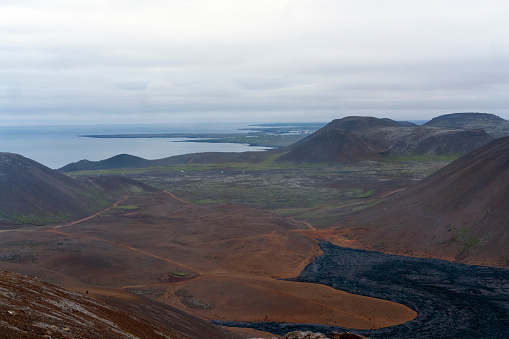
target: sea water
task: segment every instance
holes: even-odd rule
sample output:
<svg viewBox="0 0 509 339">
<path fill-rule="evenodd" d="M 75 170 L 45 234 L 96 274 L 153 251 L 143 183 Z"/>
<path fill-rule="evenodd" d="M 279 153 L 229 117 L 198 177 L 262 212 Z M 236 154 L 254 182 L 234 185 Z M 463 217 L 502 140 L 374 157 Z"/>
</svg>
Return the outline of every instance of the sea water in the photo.
<svg viewBox="0 0 509 339">
<path fill-rule="evenodd" d="M 182 125 L 140 125 L 92 126 L 88 125 L 78 126 L 22 126 L 0 127 L 0 152 L 16 153 L 41 163 L 51 168 L 56 169 L 70 163 L 85 159 L 95 161 L 106 159 L 119 154 L 129 154 L 151 160 L 177 155 L 204 152 L 233 152 L 256 151 L 268 149 L 264 147 L 254 147 L 243 144 L 217 143 L 197 143 L 188 141 L 184 138 L 97 138 L 83 137 L 83 135 L 104 134 L 140 134 L 163 133 L 240 133 L 239 128 L 247 128 L 249 125 L 231 124 L 200 124 Z"/>
</svg>

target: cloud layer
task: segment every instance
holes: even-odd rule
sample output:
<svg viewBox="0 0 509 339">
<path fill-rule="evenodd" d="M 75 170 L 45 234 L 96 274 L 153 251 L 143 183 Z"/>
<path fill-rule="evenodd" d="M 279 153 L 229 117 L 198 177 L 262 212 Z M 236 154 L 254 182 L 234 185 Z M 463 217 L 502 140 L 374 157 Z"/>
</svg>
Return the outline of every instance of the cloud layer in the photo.
<svg viewBox="0 0 509 339">
<path fill-rule="evenodd" d="M 39 1 L 0 1 L 0 124 L 47 123 L 181 122 L 204 121 L 325 121 L 347 115 L 371 115 L 392 117 L 398 119 L 426 119 L 435 115 L 460 111 L 492 112 L 509 119 L 509 47 L 507 39 L 509 3 L 502 1 L 452 1 L 287 0 L 275 1 L 255 0 L 233 1 L 177 0 Z"/>
</svg>

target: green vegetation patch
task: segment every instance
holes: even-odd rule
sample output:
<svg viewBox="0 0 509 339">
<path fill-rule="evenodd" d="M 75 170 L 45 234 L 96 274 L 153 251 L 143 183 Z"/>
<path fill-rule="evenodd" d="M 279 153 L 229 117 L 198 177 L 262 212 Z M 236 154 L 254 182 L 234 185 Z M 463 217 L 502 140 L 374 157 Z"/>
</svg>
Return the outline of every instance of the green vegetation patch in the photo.
<svg viewBox="0 0 509 339">
<path fill-rule="evenodd" d="M 8 216 L 2 216 L 2 219 L 14 224 L 21 225 L 43 225 L 53 223 L 63 222 L 69 218 L 69 214 L 47 215 L 37 215 L 31 214 L 13 213 Z"/>
<path fill-rule="evenodd" d="M 351 193 L 352 191 L 352 197 L 355 198 L 367 198 L 372 196 L 375 191 L 374 189 L 369 190 L 357 189 L 351 189 L 346 192 L 350 191 Z"/>
<path fill-rule="evenodd" d="M 430 155 L 391 155 L 384 158 L 384 162 L 429 162 L 440 161 L 451 162 L 455 160 L 461 156 L 459 155 L 438 155 L 434 156 Z"/>
<path fill-rule="evenodd" d="M 474 250 L 482 245 L 484 241 L 485 237 L 481 235 L 476 234 L 468 227 L 464 227 L 460 228 L 453 228 L 454 234 L 451 239 L 458 242 L 463 243 L 463 247 L 458 250 L 457 257 L 463 257 L 467 256 Z"/>
<path fill-rule="evenodd" d="M 199 205 L 217 204 L 224 203 L 228 203 L 229 201 L 225 199 L 217 199 L 208 198 L 204 199 L 196 200 L 195 199 L 194 204 Z"/>
<path fill-rule="evenodd" d="M 115 207 L 118 209 L 127 210 L 134 210 L 139 208 L 139 206 L 135 205 L 125 205 L 123 206 L 119 206 Z"/>
<path fill-rule="evenodd" d="M 227 134 L 214 136 L 214 138 L 198 139 L 190 138 L 181 142 L 221 143 L 232 143 L 249 144 L 250 146 L 273 147 L 286 147 L 308 136 L 304 134 L 293 135 L 277 134 L 255 133 L 248 133 L 244 134 Z"/>
</svg>

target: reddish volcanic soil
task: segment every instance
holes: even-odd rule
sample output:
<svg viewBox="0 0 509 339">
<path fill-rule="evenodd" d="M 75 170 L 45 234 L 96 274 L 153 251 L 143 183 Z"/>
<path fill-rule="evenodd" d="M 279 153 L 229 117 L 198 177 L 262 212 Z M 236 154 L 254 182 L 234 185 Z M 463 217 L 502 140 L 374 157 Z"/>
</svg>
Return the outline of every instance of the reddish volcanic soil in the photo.
<svg viewBox="0 0 509 339">
<path fill-rule="evenodd" d="M 231 333 L 200 319 L 195 318 L 161 303 L 125 292 L 121 297 L 116 293 L 116 298 L 104 295 L 71 292 L 43 282 L 36 278 L 8 272 L 0 272 L 0 337 L 5 338 L 129 338 L 135 337 L 151 339 L 160 338 L 241 338 Z"/>
<path fill-rule="evenodd" d="M 298 232 L 308 228 L 303 224 L 252 208 L 225 204 L 201 206 L 192 205 L 166 192 L 149 192 L 130 196 L 115 207 L 77 223 L 52 227 L 36 227 L 4 231 L 0 239 L 0 255 L 2 267 L 37 276 L 43 280 L 81 290 L 88 289 L 100 295 L 108 294 L 92 288 L 94 285 L 126 290 L 154 298 L 205 319 L 256 321 L 277 321 L 330 324 L 353 328 L 375 328 L 402 323 L 415 318 L 415 312 L 404 306 L 390 302 L 346 293 L 321 285 L 283 281 L 273 278 L 288 278 L 297 276 L 320 252 L 315 240 Z"/>
<path fill-rule="evenodd" d="M 500 267 L 509 267 L 509 190 L 509 137 L 498 139 L 460 158 L 414 186 L 392 196 L 382 203 L 339 221 L 338 234 L 330 230 L 329 235 L 336 236 L 335 244 L 346 246 L 373 249 L 385 252 L 415 256 L 431 257 L 466 263 Z"/>
</svg>

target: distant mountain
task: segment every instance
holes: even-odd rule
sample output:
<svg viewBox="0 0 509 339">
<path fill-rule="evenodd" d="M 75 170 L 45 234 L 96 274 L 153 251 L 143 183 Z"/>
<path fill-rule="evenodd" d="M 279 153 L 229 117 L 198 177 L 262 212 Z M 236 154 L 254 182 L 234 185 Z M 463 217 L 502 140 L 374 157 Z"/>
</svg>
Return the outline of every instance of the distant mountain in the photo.
<svg viewBox="0 0 509 339">
<path fill-rule="evenodd" d="M 387 118 L 382 118 L 382 120 L 384 120 L 392 122 L 397 126 L 402 127 L 415 127 L 418 125 L 414 123 L 413 122 L 405 121 L 395 121 L 391 119 Z"/>
<path fill-rule="evenodd" d="M 8 153 L 0 153 L 0 223 L 19 224 L 44 224 L 54 222 L 61 222 L 67 219 L 91 214 L 109 205 L 121 192 L 136 186 L 142 189 L 150 189 L 148 186 L 126 178 L 85 178 L 75 179 L 58 172 L 32 160 L 16 154 Z"/>
<path fill-rule="evenodd" d="M 71 163 L 59 169 L 59 171 L 64 172 L 72 172 L 86 170 L 100 170 L 113 169 L 133 167 L 141 167 L 146 166 L 150 161 L 143 158 L 126 154 L 120 154 L 104 160 L 98 161 L 80 160 L 80 161 Z"/>
<path fill-rule="evenodd" d="M 301 163 L 305 162 L 320 163 L 355 162 L 363 160 L 380 160 L 384 156 L 391 154 L 408 155 L 451 156 L 458 156 L 471 151 L 490 141 L 494 138 L 478 127 L 474 129 L 462 129 L 455 127 L 445 127 L 419 126 L 413 123 L 405 121 L 396 121 L 386 118 L 351 116 L 340 119 L 336 119 L 309 136 L 283 149 L 258 152 L 228 153 L 213 152 L 180 155 L 156 160 L 149 160 L 125 154 L 118 155 L 108 159 L 99 161 L 92 161 L 84 160 L 64 166 L 59 171 L 68 172 L 163 166 L 194 163 L 232 163 L 241 162 L 254 163 L 262 161 L 271 156 L 281 154 L 276 161 Z"/>
<path fill-rule="evenodd" d="M 69 164 L 57 170 L 60 172 L 67 173 L 81 171 L 90 171 L 99 170 L 137 168 L 161 166 L 167 166 L 192 163 L 196 164 L 211 163 L 233 163 L 237 162 L 254 163 L 264 160 L 270 155 L 279 153 L 281 151 L 278 149 L 268 151 L 248 152 L 236 153 L 238 152 L 208 152 L 179 155 L 161 159 L 153 160 L 148 160 L 138 157 L 126 154 L 121 154 L 105 160 L 97 161 L 82 160 L 78 162 Z"/>
<path fill-rule="evenodd" d="M 397 122 L 390 119 L 382 119 L 371 117 L 352 116 L 334 120 L 316 132 L 287 148 L 288 152 L 277 159 L 278 162 L 291 162 L 300 163 L 304 162 L 319 163 L 352 162 L 363 160 L 380 160 L 384 156 L 391 154 L 410 155 L 462 155 L 487 143 L 493 138 L 481 130 L 463 130 L 447 128 L 423 127 L 411 123 Z"/>
<path fill-rule="evenodd" d="M 439 116 L 424 124 L 424 126 L 433 127 L 441 127 L 463 129 L 482 129 L 495 138 L 505 136 L 509 136 L 509 121 L 503 119 L 496 115 L 487 113 L 453 113 Z"/>
<path fill-rule="evenodd" d="M 290 147 L 288 152 L 283 155 L 276 160 L 277 162 L 312 163 L 320 163 L 355 162 L 363 160 L 381 160 L 382 156 L 388 153 L 388 149 L 374 143 L 364 138 L 355 135 L 346 130 L 337 128 L 328 125 L 328 128 L 323 128 L 315 133 Z"/>
<path fill-rule="evenodd" d="M 396 154 L 409 155 L 452 155 L 459 156 L 471 151 L 494 139 L 483 130 L 469 130 L 445 128 L 438 128 L 417 126 L 415 127 L 384 127 L 362 131 L 362 136 L 389 149 Z"/>
<path fill-rule="evenodd" d="M 335 119 L 321 129 L 328 129 L 333 128 L 346 130 L 352 132 L 357 132 L 359 133 L 368 130 L 376 128 L 385 127 L 397 127 L 399 124 L 395 121 L 387 118 L 381 118 L 358 116 L 350 116 L 340 119 Z"/>
<path fill-rule="evenodd" d="M 352 233 L 359 233 L 359 240 L 369 248 L 393 253 L 433 257 L 475 264 L 484 264 L 505 267 L 509 266 L 509 137 L 497 139 L 478 149 L 460 158 L 417 184 L 377 205 L 349 218 L 344 224 L 353 227 Z"/>
<path fill-rule="evenodd" d="M 121 338 L 143 338 L 147 339 L 168 338 L 227 338 L 232 339 L 241 337 L 201 319 L 192 316 L 156 301 L 127 293 L 118 298 L 98 295 L 91 297 L 85 293 L 85 287 L 83 294 L 69 291 L 53 285 L 47 284 L 36 278 L 2 270 L 0 274 L 0 290 L 5 291 L 0 294 L 0 338 L 102 338 L 106 339 Z"/>
<path fill-rule="evenodd" d="M 418 126 L 411 123 L 406 124 L 388 119 L 382 119 L 370 117 L 346 117 L 339 120 L 334 120 L 331 124 L 339 128 L 346 129 L 357 135 L 388 149 L 396 154 L 409 155 L 462 155 L 479 147 L 493 139 L 484 132 L 479 130 L 462 130 L 447 128 L 435 128 Z"/>
</svg>

